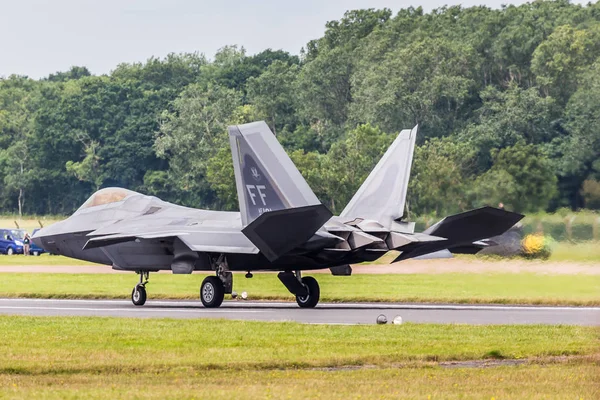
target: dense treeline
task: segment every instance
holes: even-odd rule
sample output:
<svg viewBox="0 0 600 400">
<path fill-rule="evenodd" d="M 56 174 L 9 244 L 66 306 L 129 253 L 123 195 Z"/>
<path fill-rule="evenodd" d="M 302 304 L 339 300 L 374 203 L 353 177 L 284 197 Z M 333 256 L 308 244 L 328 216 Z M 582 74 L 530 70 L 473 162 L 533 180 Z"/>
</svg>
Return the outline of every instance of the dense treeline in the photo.
<svg viewBox="0 0 600 400">
<path fill-rule="evenodd" d="M 143 64 L 120 64 L 109 75 L 95 76 L 82 66 L 38 80 L 13 75 L 0 81 L 0 212 L 70 214 L 97 188 L 117 185 L 195 207 L 235 209 L 237 205 L 226 125 L 265 119 L 323 202 L 339 213 L 398 131 L 419 124 L 420 134 L 414 160 L 408 205 L 410 213 L 447 213 L 500 202 L 517 211 L 553 210 L 560 207 L 600 209 L 600 4 L 582 6 L 563 1 L 538 1 L 520 6 L 508 6 L 501 9 L 448 7 L 425 13 L 419 8 L 402 9 L 395 17 L 388 9 L 348 11 L 341 20 L 328 22 L 324 36 L 308 43 L 299 57 L 280 51 L 266 50 L 250 57 L 237 46 L 224 47 L 210 60 L 199 54 L 173 54 L 163 59 L 152 58 Z"/>
</svg>

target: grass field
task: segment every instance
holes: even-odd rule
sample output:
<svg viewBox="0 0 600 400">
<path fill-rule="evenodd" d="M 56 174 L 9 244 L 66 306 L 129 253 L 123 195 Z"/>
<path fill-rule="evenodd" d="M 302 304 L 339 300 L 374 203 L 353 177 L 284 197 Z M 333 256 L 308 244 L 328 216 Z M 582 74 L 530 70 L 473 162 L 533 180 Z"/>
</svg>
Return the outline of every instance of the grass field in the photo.
<svg viewBox="0 0 600 400">
<path fill-rule="evenodd" d="M 379 368 L 344 371 L 286 370 L 256 371 L 208 371 L 196 372 L 183 369 L 173 373 L 156 373 L 100 374 L 96 373 L 31 375 L 0 374 L 0 397 L 14 399 L 80 399 L 218 399 L 228 400 L 241 398 L 245 400 L 264 399 L 429 399 L 598 399 L 600 395 L 598 380 L 600 369 L 599 365 L 590 363 L 574 364 L 564 365 L 530 365 L 477 369 L 469 368 L 451 369 L 436 367 L 390 368 Z"/>
<path fill-rule="evenodd" d="M 491 326 L 439 325 L 333 326 L 203 320 L 13 317 L 2 316 L 0 322 L 0 394 L 12 398 L 245 398 L 429 398 L 596 398 L 600 392 L 597 379 L 600 368 L 598 331 L 592 328 L 565 326 Z M 523 365 L 480 368 L 483 362 L 497 363 L 501 358 L 527 360 Z M 470 364 L 446 365 L 440 362 L 475 360 Z"/>
<path fill-rule="evenodd" d="M 588 262 L 600 263 L 600 241 L 589 241 L 587 242 L 573 243 L 561 242 L 556 245 L 548 261 L 565 261 Z"/>
<path fill-rule="evenodd" d="M 57 265 L 97 265 L 89 262 L 71 258 L 62 256 L 43 254 L 39 256 L 24 256 L 19 254 L 10 256 L 0 255 L 0 265 L 6 265 L 10 266 L 17 265 L 46 265 L 50 266 Z"/>
<path fill-rule="evenodd" d="M 599 305 L 600 301 L 600 275 L 545 275 L 525 273 L 515 274 L 483 274 L 454 273 L 450 274 L 388 274 L 360 274 L 349 277 L 337 277 L 326 274 L 317 274 L 321 289 L 321 301 L 347 301 L 445 302 L 464 303 Z M 87 298 L 128 298 L 138 278 L 135 274 L 96 274 L 0 273 L 0 297 Z M 181 275 L 153 274 L 147 287 L 149 299 L 198 299 L 199 287 L 206 274 Z M 246 291 L 251 299 L 280 299 L 293 301 L 293 297 L 284 287 L 274 274 L 257 274 L 251 279 L 245 279 L 241 273 L 234 276 L 234 290 L 239 292 Z"/>
</svg>

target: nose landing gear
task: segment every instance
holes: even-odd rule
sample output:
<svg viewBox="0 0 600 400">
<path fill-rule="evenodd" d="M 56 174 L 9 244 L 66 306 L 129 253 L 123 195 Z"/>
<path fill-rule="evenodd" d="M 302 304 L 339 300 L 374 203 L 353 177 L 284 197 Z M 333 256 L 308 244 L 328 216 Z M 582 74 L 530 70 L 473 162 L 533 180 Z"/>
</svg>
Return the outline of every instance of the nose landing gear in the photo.
<svg viewBox="0 0 600 400">
<path fill-rule="evenodd" d="M 140 275 L 140 279 L 138 284 L 133 288 L 131 296 L 132 303 L 137 306 L 142 306 L 145 304 L 147 297 L 145 286 L 149 280 L 149 271 L 135 271 Z"/>
</svg>

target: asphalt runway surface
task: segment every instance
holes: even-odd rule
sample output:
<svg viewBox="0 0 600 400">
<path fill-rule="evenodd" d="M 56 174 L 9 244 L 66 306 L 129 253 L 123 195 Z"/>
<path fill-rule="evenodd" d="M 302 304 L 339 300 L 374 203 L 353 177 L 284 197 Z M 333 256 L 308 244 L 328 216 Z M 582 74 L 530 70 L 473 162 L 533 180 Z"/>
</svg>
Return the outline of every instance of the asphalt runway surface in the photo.
<svg viewBox="0 0 600 400">
<path fill-rule="evenodd" d="M 295 303 L 275 302 L 226 301 L 219 309 L 205 309 L 199 301 L 148 301 L 143 307 L 136 307 L 128 300 L 64 300 L 42 299 L 0 299 L 0 314 L 9 315 L 50 316 L 92 316 L 115 317 L 166 318 L 215 318 L 237 320 L 278 321 L 291 321 L 318 324 L 375 324 L 378 315 L 384 314 L 390 324 L 396 316 L 402 317 L 403 322 L 428 323 L 497 324 L 556 324 L 600 326 L 600 307 L 567 307 L 468 305 L 398 304 L 388 303 L 321 303 L 314 309 L 300 309 Z"/>
</svg>

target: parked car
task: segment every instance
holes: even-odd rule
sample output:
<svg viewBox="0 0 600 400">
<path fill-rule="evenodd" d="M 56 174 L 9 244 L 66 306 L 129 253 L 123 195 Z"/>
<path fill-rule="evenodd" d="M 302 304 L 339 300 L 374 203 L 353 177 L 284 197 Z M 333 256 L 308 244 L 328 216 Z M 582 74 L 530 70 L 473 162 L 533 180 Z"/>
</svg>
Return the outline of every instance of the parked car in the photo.
<svg viewBox="0 0 600 400">
<path fill-rule="evenodd" d="M 0 253 L 9 255 L 18 254 L 23 254 L 23 244 L 22 240 L 26 232 L 24 230 L 14 229 L 0 229 Z"/>
<path fill-rule="evenodd" d="M 38 246 L 32 241 L 30 243 L 30 254 L 36 256 L 38 256 L 46 252 L 44 249 Z M 41 228 L 36 228 L 38 229 L 34 229 L 31 236 L 32 236 Z"/>
</svg>

